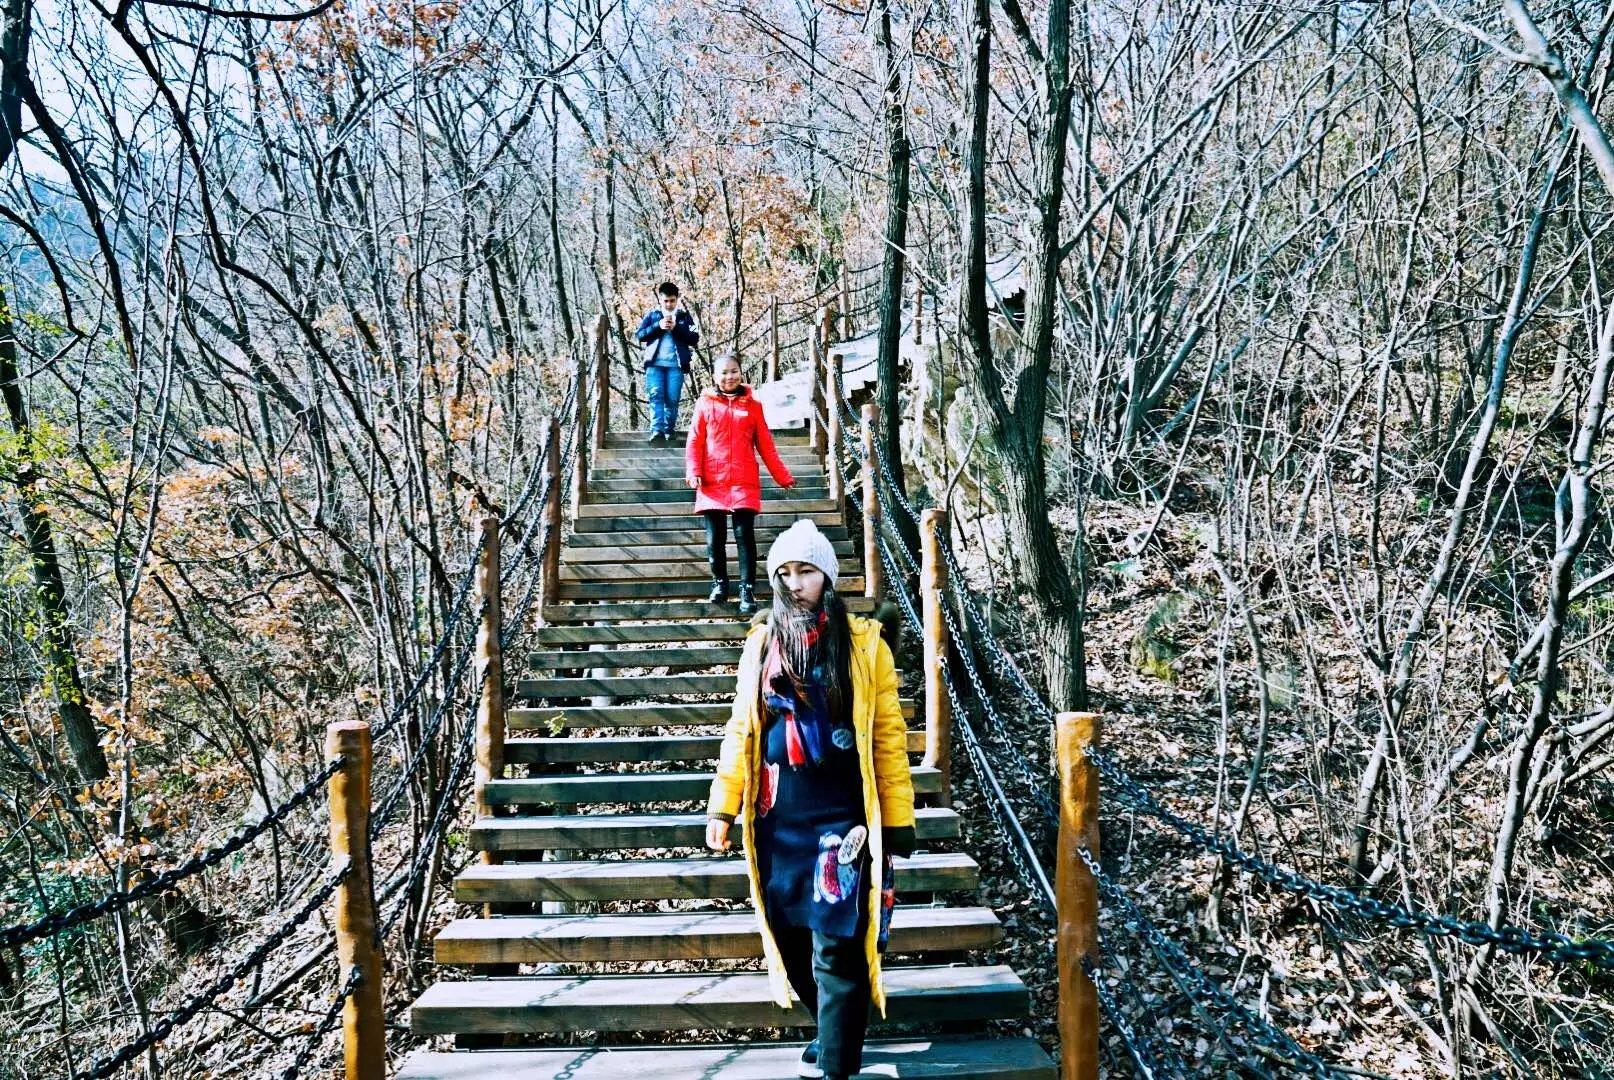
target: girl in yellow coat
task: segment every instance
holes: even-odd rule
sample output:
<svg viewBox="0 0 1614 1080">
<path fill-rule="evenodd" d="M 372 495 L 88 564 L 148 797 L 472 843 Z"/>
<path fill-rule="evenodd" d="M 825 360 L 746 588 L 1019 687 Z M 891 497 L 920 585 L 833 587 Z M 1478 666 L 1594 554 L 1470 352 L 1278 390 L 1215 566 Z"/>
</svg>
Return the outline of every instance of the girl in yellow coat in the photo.
<svg viewBox="0 0 1614 1080">
<path fill-rule="evenodd" d="M 778 1006 L 789 1009 L 791 989 L 817 1021 L 818 1037 L 804 1052 L 799 1075 L 844 1078 L 858 1072 L 871 1004 L 886 1014 L 880 963 L 893 903 L 891 856 L 913 852 L 913 794 L 894 658 L 877 622 L 849 615 L 835 588 L 839 568 L 832 544 L 809 520 L 798 521 L 773 543 L 766 562 L 774 600 L 767 620 L 750 631 L 742 653 L 737 690 L 710 796 L 707 845 L 717 851 L 731 848 L 730 828 L 738 818 L 742 826 L 751 897 L 758 914 L 771 989 Z"/>
</svg>

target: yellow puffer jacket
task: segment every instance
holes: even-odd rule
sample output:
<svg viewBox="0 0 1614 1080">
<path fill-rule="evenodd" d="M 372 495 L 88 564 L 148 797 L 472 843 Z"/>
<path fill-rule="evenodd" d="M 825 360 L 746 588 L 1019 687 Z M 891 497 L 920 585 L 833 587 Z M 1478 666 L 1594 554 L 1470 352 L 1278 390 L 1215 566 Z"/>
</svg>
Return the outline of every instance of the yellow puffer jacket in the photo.
<svg viewBox="0 0 1614 1080">
<path fill-rule="evenodd" d="M 879 622 L 850 615 L 851 645 L 852 713 L 861 767 L 872 871 L 868 874 L 870 919 L 865 945 L 870 975 L 872 1004 L 885 1016 L 885 999 L 877 940 L 883 846 L 882 829 L 914 825 L 914 799 L 907 748 L 907 728 L 901 712 L 898 680 L 891 649 L 881 637 Z M 753 628 L 746 640 L 739 669 L 736 696 L 721 748 L 717 771 L 710 793 L 708 815 L 739 819 L 745 839 L 753 835 L 755 788 L 761 767 L 761 725 L 758 705 L 762 647 L 767 634 L 766 624 Z M 751 898 L 757 915 L 773 998 L 781 1008 L 790 1008 L 790 991 L 785 969 L 767 921 L 754 846 L 746 841 L 744 848 Z"/>
</svg>

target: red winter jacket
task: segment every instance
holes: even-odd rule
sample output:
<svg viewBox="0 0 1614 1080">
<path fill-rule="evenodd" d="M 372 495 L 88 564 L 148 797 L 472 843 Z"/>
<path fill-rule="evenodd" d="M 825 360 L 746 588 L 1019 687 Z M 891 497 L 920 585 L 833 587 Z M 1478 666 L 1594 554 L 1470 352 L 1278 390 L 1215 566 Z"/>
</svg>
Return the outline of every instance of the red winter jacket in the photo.
<svg viewBox="0 0 1614 1080">
<path fill-rule="evenodd" d="M 750 386 L 742 385 L 740 392 L 731 398 L 713 388 L 706 391 L 696 405 L 686 448 L 686 478 L 690 483 L 698 478 L 702 482 L 696 494 L 695 511 L 748 509 L 759 512 L 761 508 L 761 490 L 757 454 L 761 455 L 775 481 L 784 488 L 796 482 L 781 459 L 767 425 L 762 404 L 753 397 Z"/>
</svg>

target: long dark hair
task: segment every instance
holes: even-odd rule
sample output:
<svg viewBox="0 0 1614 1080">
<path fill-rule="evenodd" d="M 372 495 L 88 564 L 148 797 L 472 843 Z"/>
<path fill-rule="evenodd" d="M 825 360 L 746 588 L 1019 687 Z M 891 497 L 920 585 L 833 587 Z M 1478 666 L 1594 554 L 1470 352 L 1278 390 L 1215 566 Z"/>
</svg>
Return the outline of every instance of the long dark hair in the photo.
<svg viewBox="0 0 1614 1080">
<path fill-rule="evenodd" d="M 769 621 L 770 633 L 778 644 L 782 671 L 791 681 L 798 696 L 804 694 L 804 679 L 820 663 L 832 674 L 825 692 L 831 717 L 845 718 L 851 710 L 851 630 L 847 605 L 827 580 L 818 608 L 802 610 L 777 574 L 773 576 L 773 603 Z M 826 623 L 812 649 L 807 644 L 807 633 L 816 623 L 821 610 L 826 616 Z"/>
</svg>

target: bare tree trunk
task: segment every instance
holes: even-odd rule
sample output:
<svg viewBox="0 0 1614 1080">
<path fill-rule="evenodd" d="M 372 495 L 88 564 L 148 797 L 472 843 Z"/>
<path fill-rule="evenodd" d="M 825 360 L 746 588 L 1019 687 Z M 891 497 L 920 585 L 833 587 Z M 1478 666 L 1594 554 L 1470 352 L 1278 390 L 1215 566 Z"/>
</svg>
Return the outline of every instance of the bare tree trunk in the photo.
<svg viewBox="0 0 1614 1080">
<path fill-rule="evenodd" d="M 45 662 L 47 679 L 57 703 L 57 711 L 81 778 L 88 783 L 108 777 L 108 764 L 99 743 L 78 670 L 64 583 L 49 520 L 39 489 L 39 475 L 32 461 L 35 444 L 21 385 L 14 324 L 8 295 L 0 289 L 0 392 L 19 450 L 14 483 L 17 495 L 17 510 L 28 553 L 42 629 L 40 643 Z M 11 158 L 21 134 L 22 99 L 18 83 L 27 77 L 31 0 L 6 0 L 0 32 L 0 166 Z"/>
<path fill-rule="evenodd" d="M 910 169 L 911 147 L 904 118 L 901 75 L 892 38 L 889 5 L 881 0 L 875 22 L 876 40 L 884 65 L 884 123 L 887 145 L 887 188 L 877 360 L 877 398 L 885 425 L 878 437 L 883 439 L 885 456 L 897 489 L 906 495 L 907 487 L 902 452 L 899 394 L 899 375 L 908 219 L 910 212 Z M 905 546 L 916 553 L 919 544 L 918 525 L 904 514 L 897 514 L 893 522 Z"/>
</svg>

